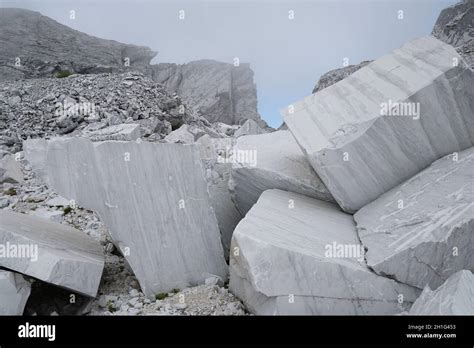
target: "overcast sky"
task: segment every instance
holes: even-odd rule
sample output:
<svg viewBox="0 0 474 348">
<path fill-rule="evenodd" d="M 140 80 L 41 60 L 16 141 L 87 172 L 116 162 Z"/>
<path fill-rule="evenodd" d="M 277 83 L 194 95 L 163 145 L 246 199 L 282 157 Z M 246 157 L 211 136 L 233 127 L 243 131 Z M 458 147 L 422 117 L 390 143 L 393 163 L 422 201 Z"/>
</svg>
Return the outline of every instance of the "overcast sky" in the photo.
<svg viewBox="0 0 474 348">
<path fill-rule="evenodd" d="M 364 60 L 377 58 L 413 38 L 429 34 L 441 10 L 458 0 L 311 0 L 301 1 L 259 0 L 221 1 L 141 0 L 0 0 L 3 7 L 21 7 L 35 10 L 73 28 L 97 37 L 116 40 L 122 42 L 148 46 L 159 52 L 153 63 L 166 62 L 183 63 L 193 60 L 208 58 L 232 63 L 236 56 L 242 62 L 249 62 L 254 72 L 258 92 L 259 112 L 269 124 L 278 127 L 281 123 L 280 109 L 310 94 L 319 76 L 329 70 L 341 67 L 346 57 L 352 65 Z M 75 10 L 75 19 L 71 20 L 69 16 L 71 10 Z M 184 10 L 185 19 L 179 19 L 180 10 Z"/>
</svg>

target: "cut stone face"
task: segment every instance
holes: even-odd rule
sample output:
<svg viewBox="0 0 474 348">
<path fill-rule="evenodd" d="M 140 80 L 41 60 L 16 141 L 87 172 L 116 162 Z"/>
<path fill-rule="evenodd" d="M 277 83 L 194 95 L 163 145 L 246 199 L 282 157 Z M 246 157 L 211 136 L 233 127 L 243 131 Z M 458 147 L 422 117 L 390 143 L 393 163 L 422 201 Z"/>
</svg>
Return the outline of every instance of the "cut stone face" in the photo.
<svg viewBox="0 0 474 348">
<path fill-rule="evenodd" d="M 116 246 L 121 250 L 138 279 L 145 294 L 151 298 L 156 294 L 201 283 L 212 274 L 226 279 L 227 273 L 216 217 L 212 209 L 197 146 L 193 145 L 123 142 L 103 142 L 95 143 L 83 138 L 57 138 L 50 141 L 48 145 L 46 170 L 48 183 L 57 193 L 68 199 L 74 199 L 79 205 L 97 212 L 108 227 Z"/>
<path fill-rule="evenodd" d="M 474 315 L 474 276 L 470 271 L 464 270 L 456 273 L 449 277 L 444 284 L 434 291 L 427 286 L 423 291 L 419 298 L 415 302 L 409 312 L 410 315 Z"/>
<path fill-rule="evenodd" d="M 244 215 L 258 199 L 261 193 L 268 189 L 279 189 L 298 193 L 327 201 L 333 201 L 331 195 L 312 168 L 289 131 L 284 130 L 266 134 L 243 136 L 237 139 L 233 148 L 232 159 L 233 166 L 232 171 L 233 190 L 238 209 Z"/>
<path fill-rule="evenodd" d="M 431 37 L 423 37 L 412 41 L 360 69 L 343 80 L 308 97 L 283 111 L 285 122 L 308 158 L 311 164 L 340 206 L 347 212 L 354 212 L 395 186 L 414 175 L 438 159 L 450 153 L 471 147 L 474 143 L 474 75 L 453 47 Z"/>
<path fill-rule="evenodd" d="M 16 273 L 3 270 L 0 270 L 0 315 L 22 315 L 31 290 L 30 283 L 25 280 L 22 275 Z"/>
<path fill-rule="evenodd" d="M 104 263 L 103 251 L 99 244 L 82 232 L 66 225 L 55 223 L 39 217 L 0 210 L 0 253 L 4 257 L 0 257 L 0 266 L 92 297 L 96 295 L 103 271 Z"/>
<path fill-rule="evenodd" d="M 267 190 L 262 194 L 257 202 L 238 225 L 234 231 L 230 253 L 230 290 L 242 299 L 252 313 L 259 314 L 392 314 L 401 312 L 409 308 L 420 292 L 420 290 L 377 275 L 369 270 L 364 261 L 363 248 L 357 237 L 355 226 L 352 216 L 340 211 L 336 205 L 293 193 L 279 190 Z"/>
<path fill-rule="evenodd" d="M 474 147 L 462 152 L 447 156 L 435 162 L 429 167 L 404 183 L 394 188 L 357 212 L 354 216 L 362 243 L 368 248 L 367 257 L 368 265 L 378 274 L 390 276 L 401 282 L 423 289 L 427 284 L 433 289 L 438 287 L 452 274 L 463 269 L 474 270 L 474 241 L 473 237 L 474 223 Z"/>
</svg>

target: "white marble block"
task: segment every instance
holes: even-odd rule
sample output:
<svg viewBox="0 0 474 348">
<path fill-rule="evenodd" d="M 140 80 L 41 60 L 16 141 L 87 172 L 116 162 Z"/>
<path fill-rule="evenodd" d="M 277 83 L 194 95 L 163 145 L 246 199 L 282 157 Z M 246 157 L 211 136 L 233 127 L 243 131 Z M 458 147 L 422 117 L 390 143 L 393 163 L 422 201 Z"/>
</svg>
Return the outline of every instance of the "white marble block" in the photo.
<svg viewBox="0 0 474 348">
<path fill-rule="evenodd" d="M 343 80 L 288 107 L 282 111 L 286 124 L 307 156 L 311 164 L 340 206 L 347 212 L 354 212 L 375 199 L 385 192 L 416 174 L 437 159 L 455 151 L 461 151 L 474 145 L 474 74 L 453 47 L 430 36 L 416 39 L 367 65 Z"/>
<path fill-rule="evenodd" d="M 423 291 L 419 298 L 415 302 L 409 312 L 410 315 L 474 315 L 474 276 L 470 271 L 464 270 L 456 273 L 449 277 L 444 284 L 434 291 L 427 286 Z"/>
<path fill-rule="evenodd" d="M 209 196 L 197 145 L 189 145 L 110 141 L 94 143 L 84 138 L 54 138 L 48 144 L 46 171 L 49 185 L 59 194 L 68 199 L 74 199 L 79 205 L 97 212 L 108 227 L 115 244 L 121 250 L 138 279 L 145 294 L 152 298 L 155 294 L 202 283 L 211 275 L 217 275 L 223 279 L 227 278 L 227 266 L 225 262 L 216 217 L 210 203 Z"/>
<path fill-rule="evenodd" d="M 463 269 L 474 270 L 474 147 L 464 151 L 439 159 L 426 169 L 402 184 L 394 188 L 360 210 L 354 216 L 361 241 L 368 248 L 367 257 L 368 264 L 376 273 L 394 278 L 401 282 L 423 289 L 427 285 L 435 289 L 454 273 Z"/>
<path fill-rule="evenodd" d="M 268 189 L 279 189 L 298 193 L 327 201 L 333 201 L 332 196 L 314 171 L 289 131 L 282 130 L 271 133 L 265 134 L 243 136 L 236 139 L 235 144 L 232 149 L 232 188 L 237 207 L 243 216 L 255 204 L 262 192 Z"/>
<path fill-rule="evenodd" d="M 3 270 L 0 269 L 0 315 L 22 315 L 27 301 L 31 291 L 30 283 L 25 280 L 22 275 L 16 273 Z"/>
<path fill-rule="evenodd" d="M 84 233 L 74 228 L 38 217 L 4 210 L 0 210 L 0 266 L 41 280 L 59 286 L 78 292 L 91 297 L 96 297 L 104 266 L 104 257 L 102 248 L 99 244 Z"/>
<path fill-rule="evenodd" d="M 341 212 L 335 204 L 325 202 L 294 193 L 278 190 L 267 190 L 262 194 L 257 202 L 238 225 L 234 231 L 230 253 L 230 290 L 240 298 L 251 312 L 257 314 L 300 314 L 311 315 L 322 314 L 326 315 L 337 314 L 357 315 L 372 314 L 394 314 L 407 310 L 419 294 L 420 290 L 373 273 L 364 263 L 364 248 L 360 243 L 356 234 L 355 224 L 351 215 Z"/>
</svg>

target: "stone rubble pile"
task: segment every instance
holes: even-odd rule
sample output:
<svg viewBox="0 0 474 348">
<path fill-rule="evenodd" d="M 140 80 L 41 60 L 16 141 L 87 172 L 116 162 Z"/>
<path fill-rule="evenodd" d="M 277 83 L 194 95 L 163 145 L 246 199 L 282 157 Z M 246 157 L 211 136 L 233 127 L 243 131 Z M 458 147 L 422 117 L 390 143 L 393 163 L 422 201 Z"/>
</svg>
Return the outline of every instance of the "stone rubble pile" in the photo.
<svg viewBox="0 0 474 348">
<path fill-rule="evenodd" d="M 474 218 L 474 75 L 470 59 L 471 31 L 466 23 L 472 16 L 472 2 L 466 1 L 442 11 L 432 36 L 415 39 L 376 60 L 324 74 L 312 95 L 284 109 L 285 126 L 275 132 L 259 121 L 253 84 L 248 83 L 249 68 L 236 69 L 207 60 L 183 65 L 163 64 L 153 67 L 143 60 L 144 74 L 132 71 L 1 82 L 0 94 L 0 314 L 53 315 L 295 315 L 473 315 Z M 83 106 L 70 112 L 55 112 L 63 105 Z"/>
</svg>

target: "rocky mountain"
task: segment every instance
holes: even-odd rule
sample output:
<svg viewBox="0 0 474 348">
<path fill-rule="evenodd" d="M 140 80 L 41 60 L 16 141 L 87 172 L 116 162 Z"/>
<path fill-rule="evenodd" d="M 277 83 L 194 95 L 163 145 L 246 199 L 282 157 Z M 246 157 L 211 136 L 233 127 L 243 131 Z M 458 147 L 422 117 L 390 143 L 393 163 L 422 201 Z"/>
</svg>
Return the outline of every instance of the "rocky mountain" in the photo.
<svg viewBox="0 0 474 348">
<path fill-rule="evenodd" d="M 61 74 L 88 74 L 114 72 L 138 71 L 164 85 L 168 93 L 177 93 L 194 110 L 212 122 L 241 125 L 248 119 L 255 120 L 263 129 L 268 126 L 260 117 L 257 110 L 257 98 L 256 87 L 253 81 L 253 73 L 248 64 L 242 64 L 238 67 L 229 64 L 211 60 L 200 60 L 181 65 L 165 63 L 150 66 L 150 61 L 158 54 L 147 47 L 120 43 L 115 41 L 100 39 L 72 29 L 34 11 L 12 8 L 1 8 L 0 16 L 0 81 L 40 77 L 51 77 Z"/>
<path fill-rule="evenodd" d="M 474 67 L 474 0 L 465 0 L 443 10 L 438 18 L 432 31 L 432 35 L 445 42 L 455 47 L 460 54 L 465 58 L 472 67 Z"/>
<path fill-rule="evenodd" d="M 349 66 L 332 70 L 322 75 L 318 81 L 313 89 L 312 93 L 315 93 L 334 84 L 338 82 L 357 71 L 372 61 L 364 61 L 356 65 L 349 65 Z"/>
<path fill-rule="evenodd" d="M 231 64 L 219 62 L 212 60 L 200 60 L 181 65 L 166 63 L 159 64 L 153 66 L 153 79 L 164 84 L 167 91 L 176 93 L 197 112 L 211 122 L 217 121 L 228 124 L 242 124 L 248 119 L 254 120 L 262 127 L 268 127 L 260 117 L 257 110 L 257 94 L 256 87 L 253 81 L 253 72 L 248 64 L 241 64 L 237 67 Z"/>
<path fill-rule="evenodd" d="M 97 38 L 72 29 L 36 12 L 24 9 L 8 8 L 0 8 L 0 15 L 0 76 L 0 81 L 37 77 L 51 77 L 64 71 L 83 74 L 88 73 L 121 72 L 132 69 L 150 74 L 149 62 L 157 54 L 147 47 L 125 44 L 114 41 Z"/>
<path fill-rule="evenodd" d="M 3 82 L 0 88 L 0 146 L 14 146 L 18 150 L 22 140 L 26 139 L 72 133 L 99 131 L 111 126 L 123 124 L 137 124 L 140 129 L 139 136 L 149 140 L 159 140 L 184 124 L 199 126 L 213 136 L 218 134 L 206 120 L 197 116 L 183 104 L 179 96 L 172 96 L 165 91 L 162 85 L 157 83 L 137 72 L 129 72 L 121 74 L 101 74 L 75 75 L 65 78 L 45 78 Z"/>
</svg>

